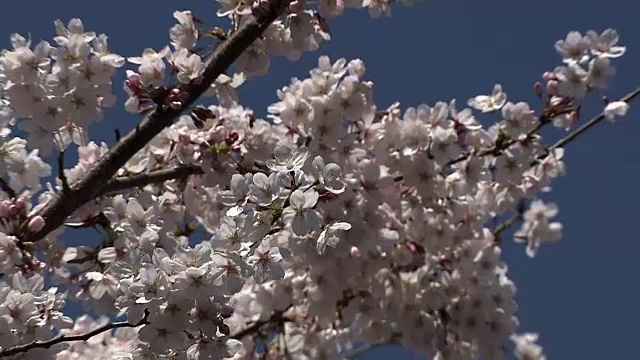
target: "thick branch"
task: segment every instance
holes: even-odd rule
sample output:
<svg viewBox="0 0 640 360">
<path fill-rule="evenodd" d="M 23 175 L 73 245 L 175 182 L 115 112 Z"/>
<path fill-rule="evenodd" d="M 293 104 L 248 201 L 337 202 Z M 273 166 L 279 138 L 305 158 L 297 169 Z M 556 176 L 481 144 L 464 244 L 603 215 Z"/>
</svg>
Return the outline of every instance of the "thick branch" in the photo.
<svg viewBox="0 0 640 360">
<path fill-rule="evenodd" d="M 135 187 L 144 186 L 149 184 L 160 183 L 165 181 L 185 178 L 191 175 L 195 175 L 204 174 L 204 171 L 199 166 L 193 165 L 183 165 L 170 169 L 165 169 L 131 176 L 121 177 L 117 177 L 109 181 L 104 188 L 100 191 L 99 195 L 111 192 L 118 191 Z"/>
<path fill-rule="evenodd" d="M 113 329 L 129 327 L 136 327 L 145 324 L 147 319 L 143 319 L 137 324 L 132 324 L 128 322 L 118 322 L 110 323 L 83 334 L 77 335 L 60 335 L 46 341 L 35 341 L 30 343 L 9 348 L 0 351 L 0 358 L 10 356 L 29 351 L 29 350 L 37 348 L 49 348 L 57 344 L 65 342 L 86 341 L 92 337 L 102 333 Z"/>
<path fill-rule="evenodd" d="M 160 107 L 151 114 L 143 119 L 136 129 L 132 131 L 124 137 L 106 154 L 99 160 L 95 167 L 76 183 L 71 186 L 70 191 L 59 193 L 43 207 L 39 213 L 45 220 L 45 225 L 40 231 L 31 233 L 26 230 L 21 239 L 25 241 L 38 241 L 62 224 L 75 210 L 95 197 L 122 166 L 158 134 L 164 129 L 169 126 L 205 92 L 220 74 L 230 66 L 263 32 L 271 23 L 281 15 L 289 4 L 289 0 L 269 0 L 247 21 L 224 42 L 220 44 L 205 61 L 206 68 L 201 81 L 181 86 L 181 90 L 189 94 L 188 100 L 178 109 L 164 109 Z"/>
</svg>

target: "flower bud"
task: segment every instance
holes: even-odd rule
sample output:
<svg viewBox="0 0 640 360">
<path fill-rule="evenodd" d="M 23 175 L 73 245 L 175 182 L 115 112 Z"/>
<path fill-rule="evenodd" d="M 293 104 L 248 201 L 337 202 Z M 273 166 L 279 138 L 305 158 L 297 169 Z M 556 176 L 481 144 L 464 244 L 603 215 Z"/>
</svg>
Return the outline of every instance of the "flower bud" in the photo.
<svg viewBox="0 0 640 360">
<path fill-rule="evenodd" d="M 537 97 L 540 98 L 542 97 L 543 90 L 542 85 L 539 81 L 537 81 L 534 86 L 534 91 Z"/>
<path fill-rule="evenodd" d="M 558 84 L 557 80 L 549 80 L 546 87 L 547 89 L 547 93 L 550 95 L 556 95 L 558 90 Z"/>
<path fill-rule="evenodd" d="M 12 204 L 11 201 L 7 200 L 4 200 L 0 205 L 0 217 L 5 218 L 7 218 L 11 216 L 11 208 Z"/>
<path fill-rule="evenodd" d="M 15 204 L 18 206 L 19 210 L 26 210 L 26 203 L 24 199 L 22 198 L 18 198 L 15 200 Z"/>
<path fill-rule="evenodd" d="M 555 73 L 547 71 L 542 76 L 543 80 L 545 81 L 556 80 L 556 78 Z"/>
</svg>

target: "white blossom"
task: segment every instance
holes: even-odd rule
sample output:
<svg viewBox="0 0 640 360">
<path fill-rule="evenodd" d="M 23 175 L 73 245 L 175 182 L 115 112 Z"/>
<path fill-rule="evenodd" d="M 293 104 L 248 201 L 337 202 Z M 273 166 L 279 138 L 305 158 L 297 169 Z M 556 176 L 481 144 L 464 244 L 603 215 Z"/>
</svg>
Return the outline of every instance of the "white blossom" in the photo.
<svg viewBox="0 0 640 360">
<path fill-rule="evenodd" d="M 607 120 L 612 121 L 618 116 L 625 116 L 629 108 L 628 103 L 623 101 L 615 101 L 608 103 L 605 107 L 604 111 L 604 115 Z"/>
<path fill-rule="evenodd" d="M 492 112 L 500 109 L 506 103 L 507 99 L 507 94 L 502 90 L 502 86 L 499 84 L 495 84 L 492 93 L 489 95 L 478 95 L 468 100 L 467 105 L 475 109 L 479 110 L 485 113 L 488 112 Z"/>
<path fill-rule="evenodd" d="M 504 358 L 506 340 L 512 339 L 517 359 L 546 359 L 535 333 L 516 334 L 519 323 L 516 289 L 502 250 L 503 232 L 515 226 L 514 241 L 525 244 L 525 253 L 533 258 L 542 244 L 559 241 L 562 234 L 557 205 L 536 199 L 566 173 L 567 147 L 582 129 L 550 147 L 545 125 L 551 124 L 570 130 L 594 93 L 602 95 L 616 73 L 614 62 L 627 51 L 615 30 L 574 32 L 554 44 L 563 64 L 545 73 L 534 88 L 541 103 L 511 102 L 499 83 L 488 95 L 478 95 L 466 101 L 469 108 L 456 109 L 456 99 L 400 108 L 398 101 L 385 108 L 378 107 L 364 61 L 319 57 L 317 67 L 278 90 L 264 120 L 260 111 L 243 106 L 236 89 L 246 81 L 267 74 L 274 54 L 296 60 L 334 36 L 325 17 L 341 15 L 346 8 L 367 9 L 371 16 L 391 15 L 392 0 L 322 0 L 315 9 L 300 1 L 288 2 L 286 11 L 232 57 L 228 38 L 248 40 L 245 22 L 262 15 L 266 1 L 220 0 L 217 15 L 229 18 L 233 31 L 209 27 L 190 10 L 175 11 L 168 43 L 126 59 L 138 67 L 124 72 L 124 110 L 147 118 L 117 143 L 97 142 L 92 125 L 104 118 L 104 109 L 116 105 L 111 83 L 126 58 L 109 51 L 107 35 L 86 31 L 81 19 L 54 22 L 56 32 L 51 43 L 13 34 L 10 49 L 0 52 L 0 339 L 0 355 L 26 359 L 249 359 L 258 356 L 299 359 L 345 359 L 358 343 L 398 342 L 419 354 L 438 359 Z M 607 102 L 597 121 L 627 115 L 629 99 Z M 80 303 L 85 311 L 114 317 L 67 316 L 67 303 Z M 75 228 L 91 229 L 78 235 L 98 238 L 78 244 L 62 241 Z M 497 122 L 485 128 L 483 114 L 499 111 Z M 219 57 L 233 70 L 220 75 Z M 197 105 L 215 94 L 216 105 Z M 152 139 L 132 146 L 131 137 Z M 87 337 L 82 341 L 64 341 L 67 336 Z M 202 39 L 215 37 L 213 49 Z M 100 177 L 111 170 L 113 178 Z"/>
</svg>

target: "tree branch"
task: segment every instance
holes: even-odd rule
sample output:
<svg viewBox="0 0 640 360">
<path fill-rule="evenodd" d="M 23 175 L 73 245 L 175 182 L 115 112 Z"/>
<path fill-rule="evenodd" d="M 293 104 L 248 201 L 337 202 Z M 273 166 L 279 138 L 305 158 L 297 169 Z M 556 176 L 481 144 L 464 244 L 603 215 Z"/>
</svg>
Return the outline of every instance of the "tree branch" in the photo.
<svg viewBox="0 0 640 360">
<path fill-rule="evenodd" d="M 537 164 L 552 152 L 554 149 L 563 147 L 578 138 L 582 134 L 603 120 L 605 117 L 604 111 L 603 111 L 593 117 L 585 123 L 580 127 L 559 140 L 547 149 L 543 154 L 539 155 L 537 159 L 531 162 L 530 166 L 534 166 Z M 623 97 L 619 100 L 628 103 L 640 94 L 640 87 L 634 90 Z"/>
<path fill-rule="evenodd" d="M 169 169 L 165 169 L 129 176 L 121 177 L 117 177 L 109 181 L 100 192 L 99 196 L 107 193 L 146 185 L 155 183 L 159 183 L 170 180 L 186 178 L 191 175 L 195 175 L 204 174 L 204 171 L 199 166 L 193 165 L 184 165 Z"/>
<path fill-rule="evenodd" d="M 538 160 L 534 161 L 531 165 L 532 166 L 536 165 L 539 161 L 549 154 L 554 149 L 563 147 L 573 141 L 579 136 L 606 118 L 603 111 L 593 117 L 577 129 L 561 139 L 547 149 L 549 150 L 543 155 L 539 156 Z M 493 232 L 497 244 L 500 244 L 500 234 L 512 226 L 521 219 L 526 209 L 524 200 L 521 200 L 518 204 L 517 209 L 512 216 L 497 226 Z M 640 94 L 640 87 L 621 98 L 620 101 L 628 102 L 630 101 Z"/>
<path fill-rule="evenodd" d="M 579 128 L 557 142 L 548 149 L 550 151 L 556 148 L 564 146 L 595 125 L 600 122 L 605 118 L 604 111 L 589 120 Z M 519 141 L 512 139 L 512 140 L 505 142 L 500 146 L 496 146 L 486 149 L 478 151 L 475 155 L 480 156 L 484 156 L 498 153 Z M 638 88 L 629 93 L 619 100 L 628 103 L 633 99 L 640 94 L 640 88 Z M 467 159 L 473 154 L 471 151 L 467 153 L 463 154 L 457 158 L 448 162 L 445 167 L 458 163 Z M 546 121 L 541 123 L 526 135 L 530 136 L 534 134 L 549 122 Z M 540 159 L 544 158 L 548 154 L 544 154 Z M 535 161 L 532 166 L 536 163 Z"/>
<path fill-rule="evenodd" d="M 83 334 L 75 335 L 59 335 L 49 340 L 43 341 L 34 341 L 30 343 L 12 347 L 0 351 L 0 358 L 14 355 L 25 352 L 37 348 L 49 348 L 57 344 L 65 342 L 86 341 L 92 337 L 107 331 L 119 328 L 135 327 L 147 324 L 147 315 L 136 324 L 132 324 L 126 321 L 109 323 Z M 289 306 L 286 310 L 274 312 L 268 319 L 255 321 L 252 325 L 242 330 L 230 337 L 236 339 L 241 339 L 258 331 L 264 326 L 270 323 L 276 323 L 290 320 L 282 315 L 292 306 Z"/>
<path fill-rule="evenodd" d="M 83 334 L 77 335 L 59 335 L 47 341 L 34 341 L 30 343 L 9 348 L 0 351 L 0 358 L 10 356 L 29 351 L 29 350 L 37 348 L 44 348 L 46 349 L 63 342 L 86 341 L 92 337 L 102 333 L 113 329 L 131 327 L 136 327 L 146 323 L 146 317 L 136 324 L 132 324 L 126 321 L 120 322 L 109 323 Z"/>
<path fill-rule="evenodd" d="M 603 120 L 605 116 L 604 112 L 602 112 L 592 118 L 587 122 L 577 129 L 558 141 L 553 145 L 549 149 L 550 151 L 556 148 L 562 147 L 576 139 L 580 135 Z M 633 99 L 640 94 L 640 87 L 625 96 L 619 100 L 628 103 Z"/>
<path fill-rule="evenodd" d="M 270 323 L 276 323 L 290 320 L 284 317 L 283 318 L 284 313 L 291 307 L 291 304 L 288 308 L 283 311 L 277 311 L 272 314 L 268 319 L 263 320 L 259 320 L 255 322 L 246 328 L 242 330 L 235 334 L 231 335 L 231 338 L 235 339 L 240 340 L 246 336 L 250 335 L 257 332 L 264 326 Z"/>
<path fill-rule="evenodd" d="M 524 212 L 526 211 L 526 206 L 527 204 L 525 199 L 521 199 L 516 205 L 516 209 L 512 215 L 512 216 L 507 219 L 498 225 L 492 232 L 494 236 L 494 245 L 500 245 L 502 241 L 501 234 L 523 219 Z"/>
<path fill-rule="evenodd" d="M 118 177 L 111 179 L 99 193 L 98 195 L 103 195 L 108 193 L 127 189 L 135 187 L 142 187 L 149 184 L 159 183 L 172 180 L 183 179 L 192 175 L 201 175 L 205 173 L 200 166 L 192 164 L 180 165 L 173 168 L 157 170 L 135 175 Z M 238 165 L 240 173 L 243 174 L 249 172 L 259 172 L 264 171 L 264 163 L 260 161 L 256 160 L 253 168 L 246 168 L 239 164 Z"/>
<path fill-rule="evenodd" d="M 201 80 L 180 86 L 180 90 L 189 94 L 189 98 L 177 109 L 159 107 L 152 113 L 143 119 L 137 127 L 124 137 L 106 154 L 99 160 L 93 169 L 77 182 L 71 186 L 69 192 L 60 192 L 38 212 L 46 220 L 43 228 L 36 232 L 29 232 L 25 227 L 20 237 L 22 241 L 38 241 L 57 228 L 77 209 L 95 197 L 121 167 L 159 133 L 171 124 L 203 94 L 217 78 L 225 70 L 259 37 L 268 26 L 284 12 L 291 0 L 268 0 L 254 12 L 253 16 L 247 21 L 224 42 L 220 44 L 205 61 L 206 67 Z"/>
</svg>

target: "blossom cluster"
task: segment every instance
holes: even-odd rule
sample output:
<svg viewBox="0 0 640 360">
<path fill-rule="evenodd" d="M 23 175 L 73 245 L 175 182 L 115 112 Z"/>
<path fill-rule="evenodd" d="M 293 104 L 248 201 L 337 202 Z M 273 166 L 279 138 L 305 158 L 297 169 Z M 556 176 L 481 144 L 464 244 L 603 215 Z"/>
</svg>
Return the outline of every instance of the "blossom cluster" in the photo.
<svg viewBox="0 0 640 360">
<path fill-rule="evenodd" d="M 505 358 L 508 340 L 512 340 L 519 359 L 545 359 L 535 333 L 518 334 L 516 286 L 502 257 L 501 235 L 511 222 L 521 224 L 513 240 L 526 243 L 526 254 L 534 258 L 541 244 L 560 240 L 563 226 L 553 220 L 559 209 L 536 197 L 565 172 L 562 146 L 546 146 L 538 130 L 549 124 L 569 131 L 578 119 L 578 108 L 592 90 L 602 90 L 615 72 L 611 61 L 625 53 L 615 30 L 574 32 L 555 44 L 564 64 L 546 73 L 535 87 L 543 109 L 537 113 L 527 103 L 510 99 L 499 83 L 489 95 L 478 95 L 461 106 L 454 100 L 400 110 L 398 102 L 382 110 L 374 104 L 374 84 L 367 79 L 364 61 L 321 57 L 306 79 L 295 79 L 277 92 L 278 101 L 268 107 L 266 120 L 240 104 L 234 89 L 250 77 L 266 74 L 272 54 L 296 59 L 329 38 L 325 17 L 341 14 L 345 7 L 367 8 L 373 16 L 389 12 L 390 1 L 321 1 L 316 11 L 300 0 L 290 3 L 284 19 L 276 20 L 234 63 L 235 74 L 221 74 L 207 93 L 218 98 L 217 105 L 193 107 L 149 142 L 116 173 L 120 181 L 155 172 L 194 169 L 189 176 L 164 177 L 162 181 L 148 181 L 123 190 L 102 192 L 67 218 L 66 228 L 92 227 L 100 231 L 101 241 L 75 246 L 65 245 L 62 226 L 35 243 L 22 240 L 25 230 L 40 231 L 46 221 L 39 212 L 47 203 L 83 178 L 111 148 L 88 140 L 88 126 L 101 118 L 102 108 L 114 104 L 110 80 L 126 58 L 107 52 L 107 36 L 85 31 L 81 21 L 56 22 L 58 48 L 43 41 L 31 51 L 29 39 L 13 34 L 13 49 L 0 55 L 0 71 L 6 106 L 0 165 L 3 192 L 0 215 L 0 356 L 28 359 L 253 359 L 265 354 L 280 359 L 348 359 L 356 343 L 396 342 L 435 359 Z M 177 24 L 170 30 L 171 45 L 159 51 L 147 48 L 140 57 L 128 57 L 138 71 L 127 70 L 125 110 L 146 114 L 162 106 L 180 108 L 186 95 L 166 84 L 173 75 L 179 85 L 201 81 L 206 63 L 196 49 L 203 23 L 189 11 L 176 11 Z M 38 155 L 65 150 L 72 142 L 78 145 L 78 162 L 41 190 L 52 170 Z M 220 1 L 219 15 L 241 23 L 255 10 L 254 1 Z M 74 321 L 62 309 L 67 301 L 81 302 L 85 310 L 108 315 L 94 320 L 85 314 Z M 609 121 L 627 113 L 626 101 L 609 101 L 602 112 Z M 476 116 L 494 116 L 498 122 L 485 129 Z M 15 135 L 13 125 L 28 133 L 27 141 Z M 491 223 L 512 214 L 502 227 L 492 228 Z M 168 90 L 160 101 L 156 95 L 163 88 Z"/>
<path fill-rule="evenodd" d="M 38 149 L 45 155 L 50 155 L 54 143 L 61 152 L 72 142 L 80 145 L 86 142 L 86 131 L 89 125 L 103 118 L 102 108 L 114 106 L 116 99 L 111 92 L 112 78 L 118 68 L 124 65 L 125 59 L 108 51 L 107 35 L 103 34 L 97 35 L 93 32 L 85 32 L 82 22 L 76 18 L 69 22 L 68 28 L 59 20 L 55 22 L 57 35 L 54 39 L 57 48 L 44 40 L 31 49 L 31 40 L 14 33 L 10 39 L 14 50 L 4 51 L 0 61 L 5 96 L 10 99 L 12 115 L 21 119 L 17 127 L 29 134 L 28 141 L 31 147 Z"/>
</svg>

